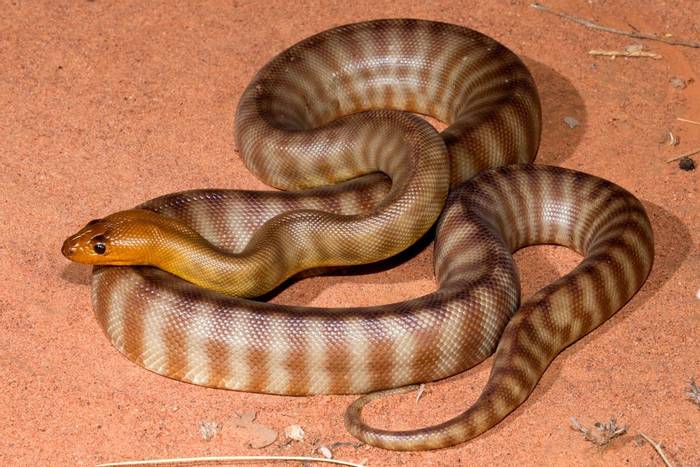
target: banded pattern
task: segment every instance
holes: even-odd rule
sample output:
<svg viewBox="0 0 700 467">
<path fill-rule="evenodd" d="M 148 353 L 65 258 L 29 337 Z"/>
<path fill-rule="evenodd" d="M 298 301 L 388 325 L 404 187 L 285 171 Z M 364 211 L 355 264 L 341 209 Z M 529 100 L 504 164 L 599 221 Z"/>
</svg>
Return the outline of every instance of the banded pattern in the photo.
<svg viewBox="0 0 700 467">
<path fill-rule="evenodd" d="M 369 392 L 448 377 L 475 365 L 498 349 L 494 371 L 480 400 L 463 415 L 438 426 L 407 432 L 390 432 L 367 427 L 360 418 L 361 407 L 376 396 L 361 397 L 346 413 L 347 429 L 365 442 L 389 449 L 431 449 L 466 441 L 499 421 L 525 399 L 551 360 L 560 350 L 608 318 L 641 286 L 651 266 L 653 247 L 650 225 L 638 201 L 619 187 L 594 177 L 562 169 L 529 166 L 488 169 L 533 160 L 539 142 L 540 108 L 532 77 L 518 58 L 500 44 L 474 31 L 447 24 L 413 20 L 382 20 L 340 27 L 309 38 L 281 53 L 258 73 L 240 100 L 236 121 L 238 146 L 248 167 L 272 186 L 303 191 L 285 192 L 202 190 L 171 194 L 89 224 L 64 244 L 64 254 L 73 259 L 101 244 L 92 264 L 149 264 L 218 290 L 245 295 L 263 293 L 302 268 L 373 261 L 400 251 L 424 233 L 436 219 L 449 188 L 452 192 L 438 225 L 435 249 L 436 292 L 401 303 L 363 308 L 329 309 L 274 305 L 202 289 L 156 268 L 97 266 L 93 275 L 93 302 L 97 320 L 115 346 L 131 360 L 159 374 L 196 384 L 238 390 L 295 395 Z M 542 290 L 511 319 L 519 304 L 519 283 L 511 252 L 525 245 L 546 242 L 566 244 L 587 256 L 569 276 Z M 449 123 L 440 137 L 421 120 L 396 109 L 430 114 Z M 141 251 L 146 256 L 135 261 L 115 260 L 114 251 Z M 460 183 L 485 170 L 479 177 L 460 188 Z M 332 187 L 310 188 L 336 182 Z"/>
<path fill-rule="evenodd" d="M 236 135 L 241 155 L 248 168 L 266 183 L 282 189 L 299 189 L 352 178 L 366 170 L 367 158 L 386 143 L 373 127 L 357 126 L 340 117 L 362 113 L 361 120 L 371 122 L 375 109 L 393 109 L 429 115 L 449 124 L 442 136 L 450 155 L 449 170 L 452 186 L 461 183 L 480 171 L 501 165 L 532 162 L 538 148 L 541 122 L 538 94 L 530 73 L 515 54 L 491 38 L 470 29 L 438 22 L 402 19 L 372 21 L 347 25 L 325 31 L 302 41 L 276 56 L 256 75 L 242 95 L 236 115 Z M 359 139 L 363 145 L 358 155 L 348 152 L 346 146 Z"/>
<path fill-rule="evenodd" d="M 436 449 L 466 441 L 489 429 L 521 404 L 530 394 L 553 358 L 569 345 L 601 324 L 624 305 L 643 284 L 652 266 L 654 252 L 651 226 L 641 203 L 632 195 L 618 186 L 593 176 L 565 169 L 545 166 L 512 166 L 488 171 L 474 178 L 453 194 L 439 223 L 435 252 L 435 268 L 439 283 L 467 274 L 484 279 L 489 276 L 482 271 L 492 260 L 480 247 L 484 238 L 497 239 L 502 242 L 499 254 L 538 244 L 557 244 L 572 248 L 583 255 L 584 259 L 573 271 L 539 291 L 518 309 L 500 337 L 491 374 L 478 400 L 463 413 L 446 422 L 426 428 L 395 432 L 370 427 L 361 420 L 361 410 L 368 402 L 397 391 L 385 391 L 361 397 L 348 409 L 345 419 L 347 429 L 364 442 L 389 449 L 412 450 Z M 462 225 L 477 224 L 479 235 L 465 237 Z M 476 260 L 464 255 L 450 256 L 456 251 L 473 249 L 476 245 Z M 458 249 L 450 252 L 443 247 L 445 243 L 459 243 Z"/>
<path fill-rule="evenodd" d="M 457 273 L 440 283 L 440 289 L 432 294 L 399 304 L 341 310 L 276 305 L 223 295 L 197 287 L 152 268 L 96 268 L 93 275 L 93 300 L 98 320 L 116 346 L 132 360 L 156 372 L 181 380 L 214 387 L 269 393 L 298 395 L 338 393 L 361 393 L 445 377 L 469 368 L 492 353 L 505 324 L 517 306 L 518 290 L 510 287 L 518 279 L 509 252 L 497 253 L 498 242 L 482 243 L 479 250 L 495 260 L 486 269 L 492 277 L 482 284 L 483 278 Z M 234 251 L 245 246 L 261 225 L 280 213 L 300 209 L 321 209 L 345 214 L 361 205 L 372 206 L 381 200 L 390 187 L 385 177 L 375 176 L 338 185 L 335 189 L 353 193 L 352 203 L 344 203 L 328 195 L 327 188 L 300 192 L 262 192 L 231 190 L 202 190 L 168 195 L 148 202 L 144 207 L 189 224 L 207 223 L 208 241 L 217 248 Z M 463 242 L 444 246 L 447 256 L 460 256 Z M 471 352 L 467 344 L 473 337 L 488 342 L 477 352 Z"/>
</svg>

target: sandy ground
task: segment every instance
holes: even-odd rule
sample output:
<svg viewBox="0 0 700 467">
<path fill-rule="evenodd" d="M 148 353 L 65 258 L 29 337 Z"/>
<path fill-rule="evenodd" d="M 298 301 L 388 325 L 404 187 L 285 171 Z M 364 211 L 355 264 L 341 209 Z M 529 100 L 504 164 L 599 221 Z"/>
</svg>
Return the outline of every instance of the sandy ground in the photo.
<svg viewBox="0 0 700 467">
<path fill-rule="evenodd" d="M 93 318 L 89 297 L 89 268 L 68 263 L 60 254 L 61 241 L 86 221 L 168 192 L 199 187 L 265 188 L 243 168 L 233 149 L 233 112 L 243 88 L 256 70 L 277 52 L 310 34 L 345 23 L 380 17 L 414 17 L 440 20 L 473 27 L 498 39 L 524 57 L 542 92 L 545 126 L 539 161 L 589 172 L 614 181 L 636 194 L 648 209 L 655 231 L 657 251 L 655 266 L 644 288 L 620 313 L 557 357 L 529 400 L 493 430 L 466 444 L 436 453 L 396 453 L 365 447 L 340 446 L 334 456 L 373 465 L 662 465 L 652 447 L 634 440 L 640 430 L 661 443 L 674 465 L 700 465 L 700 410 L 685 395 L 690 377 L 700 377 L 700 214 L 699 171 L 684 172 L 667 158 L 700 147 L 700 125 L 681 122 L 677 117 L 700 121 L 700 50 L 651 42 L 642 42 L 663 59 L 611 59 L 587 55 L 590 49 L 619 49 L 642 41 L 585 28 L 529 7 L 529 1 L 468 2 L 399 0 L 313 3 L 233 1 L 184 2 L 0 1 L 0 100 L 1 222 L 0 369 L 3 381 L 0 399 L 0 465 L 90 465 L 106 461 L 160 457 L 229 454 L 310 455 L 316 446 L 354 440 L 343 430 L 342 414 L 353 397 L 289 398 L 206 389 L 159 377 L 129 362 L 111 347 Z M 274 299 L 280 302 L 313 305 L 365 305 L 417 296 L 433 289 L 430 248 L 395 269 L 366 275 L 324 277 L 296 282 Z M 692 0 L 646 2 L 643 9 L 634 0 L 549 1 L 547 5 L 620 28 L 663 33 L 700 41 L 700 3 Z M 418 404 L 411 395 L 378 402 L 366 412 L 374 423 L 396 428 L 417 427 L 449 418 L 475 399 L 489 371 L 490 361 L 464 374 L 429 386 Z M 579 257 L 560 248 L 539 247 L 518 253 L 526 295 L 572 268 Z M 235 428 L 236 413 L 256 412 L 258 421 L 278 431 L 297 423 L 307 432 L 304 441 L 258 449 L 247 448 L 249 431 Z M 630 431 L 601 451 L 568 426 L 571 415 L 588 425 L 614 417 Z M 222 430 L 208 442 L 199 433 L 202 421 L 221 422 Z M 675 148 L 661 142 L 669 130 L 681 138 Z M 572 129 L 562 121 L 570 115 L 581 123 Z M 677 76 L 688 85 L 676 89 L 670 81 Z"/>
</svg>

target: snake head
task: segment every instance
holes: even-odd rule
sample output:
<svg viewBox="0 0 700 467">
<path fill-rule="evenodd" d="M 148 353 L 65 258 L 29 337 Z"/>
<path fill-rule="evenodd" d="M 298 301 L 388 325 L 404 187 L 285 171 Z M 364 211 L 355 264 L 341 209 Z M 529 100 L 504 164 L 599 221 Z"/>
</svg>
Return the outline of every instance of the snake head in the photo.
<svg viewBox="0 0 700 467">
<path fill-rule="evenodd" d="M 158 242 L 163 239 L 165 231 L 172 230 L 175 221 L 151 211 L 140 209 L 133 209 L 115 213 L 101 219 L 92 220 L 76 234 L 66 239 L 62 247 L 62 252 L 65 257 L 73 261 L 86 264 L 103 265 L 151 265 Z"/>
</svg>

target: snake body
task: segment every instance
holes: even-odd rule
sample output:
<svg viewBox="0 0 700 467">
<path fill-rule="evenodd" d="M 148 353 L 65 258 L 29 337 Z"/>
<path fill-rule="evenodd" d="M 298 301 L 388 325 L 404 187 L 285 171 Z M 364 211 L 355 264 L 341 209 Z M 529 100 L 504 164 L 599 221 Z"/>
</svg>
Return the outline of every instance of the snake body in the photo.
<svg viewBox="0 0 700 467">
<path fill-rule="evenodd" d="M 480 399 L 464 413 L 444 423 L 411 431 L 395 432 L 375 429 L 362 422 L 361 408 L 377 394 L 361 397 L 346 413 L 347 430 L 365 442 L 388 449 L 413 450 L 446 447 L 465 441 L 492 427 L 526 399 L 550 362 L 561 350 L 610 317 L 641 287 L 653 263 L 653 236 L 644 209 L 635 197 L 610 182 L 566 169 L 533 165 L 501 166 L 532 161 L 539 143 L 540 107 L 532 77 L 517 56 L 492 39 L 463 27 L 419 20 L 381 20 L 339 27 L 306 39 L 278 55 L 258 73 L 241 97 L 236 120 L 238 147 L 247 166 L 272 186 L 298 191 L 198 190 L 167 195 L 142 204 L 138 209 L 96 220 L 65 242 L 64 253 L 73 259 L 100 240 L 120 247 L 146 245 L 147 258 L 133 264 L 155 265 L 191 281 L 187 282 L 153 267 L 96 267 L 93 276 L 93 302 L 97 320 L 116 348 L 137 364 L 171 378 L 211 387 L 290 395 L 365 393 L 444 378 L 472 367 L 496 351 L 493 370 Z M 396 304 L 348 309 L 330 309 L 277 305 L 241 298 L 266 292 L 301 269 L 375 261 L 399 252 L 425 233 L 438 217 L 434 255 L 437 290 L 425 296 Z M 575 249 L 585 257 L 578 267 L 519 306 L 519 281 L 511 252 L 537 243 L 556 243 Z M 449 125 L 440 135 L 419 118 L 395 109 L 433 115 Z M 94 264 L 126 264 L 95 259 Z M 189 282 L 212 286 L 207 291 Z"/>
</svg>

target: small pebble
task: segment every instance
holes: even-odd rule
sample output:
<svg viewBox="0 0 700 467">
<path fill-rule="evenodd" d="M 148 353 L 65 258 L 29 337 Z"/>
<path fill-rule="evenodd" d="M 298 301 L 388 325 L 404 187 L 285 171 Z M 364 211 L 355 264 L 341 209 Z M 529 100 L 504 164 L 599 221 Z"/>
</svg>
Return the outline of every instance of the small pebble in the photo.
<svg viewBox="0 0 700 467">
<path fill-rule="evenodd" d="M 569 116 L 568 116 L 563 119 L 564 123 L 570 127 L 571 128 L 575 128 L 579 126 L 579 122 L 576 118 Z"/>
<path fill-rule="evenodd" d="M 324 446 L 319 446 L 318 451 L 324 458 L 328 459 L 332 459 L 333 457 L 331 450 L 328 447 Z"/>
<path fill-rule="evenodd" d="M 696 297 L 699 301 L 700 299 L 700 289 L 698 289 L 696 293 Z"/>
<path fill-rule="evenodd" d="M 285 434 L 287 438 L 296 441 L 303 441 L 305 433 L 300 425 L 291 425 L 285 428 Z"/>
<path fill-rule="evenodd" d="M 689 157 L 683 157 L 683 158 L 679 160 L 679 168 L 682 170 L 687 171 L 691 171 L 695 169 L 695 164 L 693 159 Z"/>
<path fill-rule="evenodd" d="M 669 81 L 672 87 L 676 89 L 686 89 L 688 82 L 679 77 L 675 76 L 674 76 Z"/>
</svg>

